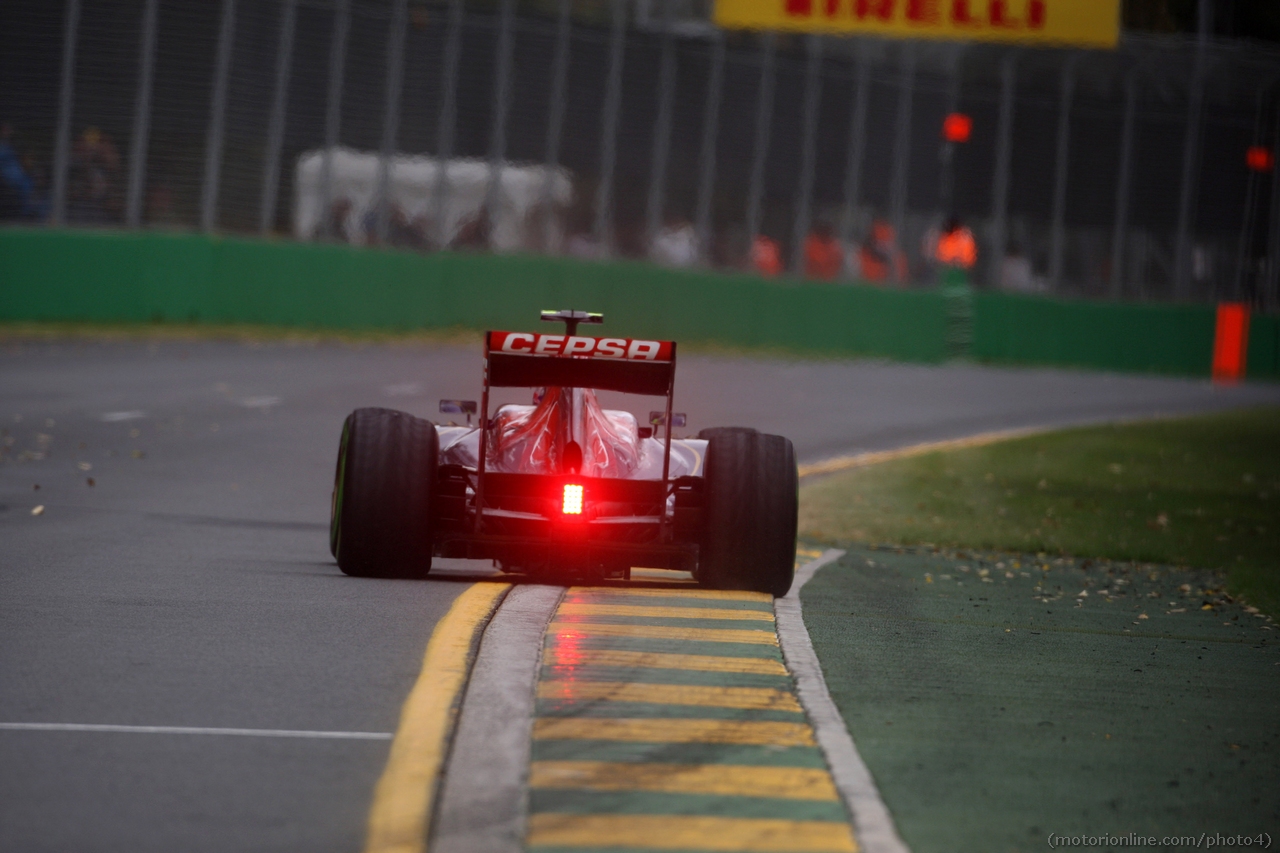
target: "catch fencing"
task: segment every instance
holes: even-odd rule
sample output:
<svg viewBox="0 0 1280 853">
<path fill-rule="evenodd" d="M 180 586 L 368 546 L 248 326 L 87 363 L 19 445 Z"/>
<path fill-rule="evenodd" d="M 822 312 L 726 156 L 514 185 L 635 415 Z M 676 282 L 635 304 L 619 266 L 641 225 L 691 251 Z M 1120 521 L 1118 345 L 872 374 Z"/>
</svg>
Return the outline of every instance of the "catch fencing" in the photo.
<svg viewBox="0 0 1280 853">
<path fill-rule="evenodd" d="M 760 250 L 775 246 L 783 272 L 812 275 L 804 245 L 812 233 L 834 236 L 844 255 L 837 275 L 918 288 L 936 280 L 925 243 L 950 213 L 974 229 L 980 252 L 973 279 L 986 288 L 1067 296 L 1188 301 L 1244 299 L 1267 311 L 1280 309 L 1280 192 L 1273 192 L 1275 172 L 1245 166 L 1251 145 L 1280 160 L 1280 52 L 1259 45 L 1125 34 L 1116 52 L 721 31 L 697 0 L 219 0 L 7 0 L 0 10 L 0 117 L 27 183 L 6 184 L 0 216 L 64 225 L 186 229 L 392 246 L 426 252 L 446 248 L 652 259 L 668 265 L 770 271 Z M 943 118 L 954 112 L 972 117 L 972 133 L 964 143 L 942 140 Z"/>
</svg>

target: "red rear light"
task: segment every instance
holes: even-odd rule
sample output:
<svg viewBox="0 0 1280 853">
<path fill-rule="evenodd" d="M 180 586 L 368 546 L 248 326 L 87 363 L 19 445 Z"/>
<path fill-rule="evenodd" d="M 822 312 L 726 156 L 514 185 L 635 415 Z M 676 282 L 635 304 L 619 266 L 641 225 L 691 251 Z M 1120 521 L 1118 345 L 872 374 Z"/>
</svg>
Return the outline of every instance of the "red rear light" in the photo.
<svg viewBox="0 0 1280 853">
<path fill-rule="evenodd" d="M 1248 148 L 1246 152 L 1246 163 L 1249 169 L 1259 172 L 1270 172 L 1274 167 L 1274 157 L 1271 151 L 1265 147 L 1255 145 Z"/>
<path fill-rule="evenodd" d="M 579 484 L 565 484 L 563 490 L 562 513 L 566 515 L 581 515 L 583 512 L 583 507 L 584 487 Z"/>
<path fill-rule="evenodd" d="M 972 118 L 965 114 L 956 112 L 946 115 L 943 124 L 943 136 L 946 141 L 954 143 L 964 143 L 969 140 L 972 128 Z"/>
</svg>

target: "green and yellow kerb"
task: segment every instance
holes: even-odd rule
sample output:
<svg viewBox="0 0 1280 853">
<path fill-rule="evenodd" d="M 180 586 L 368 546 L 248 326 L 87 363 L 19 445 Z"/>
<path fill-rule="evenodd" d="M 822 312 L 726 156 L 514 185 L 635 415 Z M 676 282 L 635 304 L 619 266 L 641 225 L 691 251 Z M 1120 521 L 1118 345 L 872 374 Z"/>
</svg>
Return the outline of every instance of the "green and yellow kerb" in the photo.
<svg viewBox="0 0 1280 853">
<path fill-rule="evenodd" d="M 853 853 L 858 850 L 847 811 L 835 787 L 780 654 L 771 597 L 757 593 L 675 589 L 617 589 L 575 587 L 567 593 L 545 635 L 533 733 L 527 848 L 537 853 L 679 851 L 812 851 L 816 853 Z"/>
</svg>

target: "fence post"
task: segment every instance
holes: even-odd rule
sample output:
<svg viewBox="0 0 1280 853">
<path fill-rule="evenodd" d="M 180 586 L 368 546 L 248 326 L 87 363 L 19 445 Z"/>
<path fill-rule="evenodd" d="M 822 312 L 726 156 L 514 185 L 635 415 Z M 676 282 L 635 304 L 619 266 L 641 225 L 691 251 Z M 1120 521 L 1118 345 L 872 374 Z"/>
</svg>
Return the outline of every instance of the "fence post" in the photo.
<svg viewBox="0 0 1280 853">
<path fill-rule="evenodd" d="M 572 0 L 559 0 L 559 11 L 551 83 L 551 88 L 546 145 L 546 170 L 542 190 L 543 250 L 553 251 L 552 240 L 553 219 L 552 214 L 554 184 L 559 165 L 559 151 L 565 107 L 565 97 L 570 45 Z"/>
<path fill-rule="evenodd" d="M 344 81 L 344 71 L 347 35 L 349 27 L 350 0 L 336 0 L 330 56 L 325 133 L 325 149 L 322 155 L 321 190 L 321 235 L 330 239 L 338 235 L 331 234 L 332 180 L 332 161 L 334 150 L 338 144 Z"/>
<path fill-rule="evenodd" d="M 953 212 L 954 172 L 954 163 L 956 143 L 943 139 L 939 148 L 940 158 L 939 219 L 944 218 Z M 964 45 L 952 45 L 948 52 L 950 71 L 947 94 L 947 115 L 958 113 L 960 106 L 961 72 L 961 63 L 964 51 Z"/>
<path fill-rule="evenodd" d="M 1014 110 L 1017 54 L 1011 51 L 1004 59 L 1001 70 L 1001 87 L 997 134 L 996 158 L 993 182 L 992 248 L 990 264 L 990 284 L 998 288 L 1001 283 L 1001 274 L 1007 246 L 1007 207 L 1012 148 L 1012 129 Z"/>
<path fill-rule="evenodd" d="M 1076 56 L 1072 55 L 1065 60 L 1062 71 L 1056 145 L 1054 194 L 1053 199 L 1051 237 L 1050 278 L 1052 288 L 1056 292 L 1060 289 L 1065 245 L 1065 213 L 1070 151 L 1070 115 L 1074 93 Z"/>
<path fill-rule="evenodd" d="M 484 215 L 487 226 L 487 239 L 492 240 L 494 219 L 501 196 L 501 182 L 503 163 L 505 156 L 506 130 L 510 98 L 515 0 L 501 0 L 499 14 L 499 26 L 495 62 L 496 68 L 493 94 L 491 135 L 489 155 L 488 178 L 484 203 Z"/>
<path fill-rule="evenodd" d="M 396 150 L 400 117 L 400 107 L 403 78 L 403 60 L 407 21 L 407 0 L 393 0 L 389 27 L 384 116 L 375 200 L 377 207 L 375 234 L 377 242 L 381 244 L 387 242 L 390 222 L 391 162 Z"/>
<path fill-rule="evenodd" d="M 617 127 L 621 95 L 621 85 L 625 40 L 625 0 L 611 0 L 610 4 L 612 17 L 608 76 L 602 121 L 601 154 L 601 167 L 595 202 L 594 237 L 601 248 L 611 252 L 613 239 L 612 226 L 612 200 L 616 150 Z"/>
<path fill-rule="evenodd" d="M 1250 169 L 1247 177 L 1245 198 L 1235 261 L 1235 267 L 1229 299 L 1233 301 L 1240 301 L 1243 293 L 1244 273 L 1254 229 L 1254 210 L 1258 193 L 1259 176 L 1257 171 Z M 1259 86 L 1256 99 L 1255 114 L 1250 144 L 1255 146 L 1261 144 L 1264 101 L 1264 96 L 1274 77 Z"/>
<path fill-rule="evenodd" d="M 275 220 L 278 194 L 280 158 L 285 124 L 287 95 L 294 41 L 297 0 L 284 0 L 281 16 L 281 30 L 277 50 L 272 105 L 269 123 L 260 212 L 259 233 L 266 236 Z"/>
<path fill-rule="evenodd" d="M 761 34 L 761 75 L 757 105 L 752 166 L 748 194 L 747 218 L 748 240 L 753 241 L 760 232 L 761 225 L 764 167 L 767 159 L 771 128 L 774 87 L 774 69 L 776 49 L 776 34 L 770 31 Z"/>
<path fill-rule="evenodd" d="M 895 147 L 892 170 L 890 197 L 891 220 L 898 240 L 903 240 L 907 203 L 910 157 L 911 125 L 915 76 L 915 44 L 911 41 L 906 41 L 901 44 L 899 94 L 895 126 Z"/>
<path fill-rule="evenodd" d="M 704 260 L 709 261 L 712 255 L 711 205 L 716 173 L 715 157 L 718 133 L 718 121 L 721 104 L 725 53 L 725 42 L 722 31 L 716 28 L 711 35 L 710 73 L 704 111 L 702 133 L 699 156 L 699 177 L 696 214 L 696 226 L 699 248 Z"/>
<path fill-rule="evenodd" d="M 448 31 L 445 44 L 441 102 L 437 130 L 437 166 L 432 196 L 435 243 L 440 248 L 447 248 L 450 238 L 449 227 L 446 220 L 447 208 L 447 196 L 449 192 L 447 168 L 452 155 L 454 121 L 456 110 L 456 94 L 463 22 L 463 0 L 449 0 L 448 15 Z"/>
<path fill-rule="evenodd" d="M 861 172 L 865 149 L 865 134 L 867 107 L 870 85 L 870 64 L 866 56 L 866 45 L 863 41 L 859 46 L 857 64 L 857 75 L 849 129 L 847 161 L 845 166 L 844 195 L 844 209 L 841 223 L 840 238 L 843 245 L 850 244 L 860 194 Z"/>
<path fill-rule="evenodd" d="M 1127 74 L 1125 84 L 1125 105 L 1119 156 L 1119 172 L 1116 187 L 1116 195 L 1112 242 L 1110 296 L 1118 301 L 1123 295 L 1123 283 L 1125 251 L 1132 165 L 1132 153 L 1136 119 L 1137 73 L 1136 68 Z"/>
<path fill-rule="evenodd" d="M 76 45 L 80 12 L 80 0 L 67 0 L 61 68 L 58 119 L 55 141 L 55 149 L 52 188 L 51 223 L 57 227 L 66 223 L 67 174 L 70 151 L 71 122 L 74 99 L 74 81 Z"/>
<path fill-rule="evenodd" d="M 674 93 L 676 82 L 676 68 L 672 27 L 672 5 L 675 0 L 662 0 L 661 24 L 663 28 L 660 51 L 658 116 L 655 123 L 646 212 L 646 237 L 651 247 L 662 226 L 664 215 L 666 170 L 668 162 Z"/>
<path fill-rule="evenodd" d="M 1202 36 L 1197 52 L 1189 94 L 1187 118 L 1184 139 L 1180 194 L 1174 251 L 1174 299 L 1185 300 L 1190 297 L 1190 275 L 1191 253 L 1189 244 L 1193 223 L 1197 176 L 1206 57 L 1205 40 Z"/>
<path fill-rule="evenodd" d="M 1271 189 L 1266 282 L 1263 306 L 1272 311 L 1280 309 L 1280 172 L 1276 171 L 1278 166 L 1271 171 Z M 1277 109 L 1273 143 L 1273 162 L 1280 164 L 1280 104 Z"/>
<path fill-rule="evenodd" d="M 792 239 L 792 270 L 795 275 L 803 275 L 805 268 L 804 244 L 810 228 L 811 217 L 812 189 L 814 177 L 817 122 L 822 87 L 821 68 L 824 42 L 820 35 L 809 35 L 806 40 L 808 56 L 803 99 L 801 164 Z"/>
<path fill-rule="evenodd" d="M 148 147 L 155 45 L 158 11 L 158 0 L 147 0 L 144 8 L 139 55 L 139 77 L 135 100 L 134 120 L 130 142 L 129 173 L 126 194 L 126 225 L 132 229 L 141 225 Z"/>
<path fill-rule="evenodd" d="M 230 62 L 234 38 L 235 16 L 235 0 L 223 0 L 222 16 L 218 41 L 208 137 L 206 141 L 206 156 L 201 209 L 201 229 L 207 233 L 212 232 L 216 224 L 216 209 L 220 177 L 226 103 Z"/>
</svg>

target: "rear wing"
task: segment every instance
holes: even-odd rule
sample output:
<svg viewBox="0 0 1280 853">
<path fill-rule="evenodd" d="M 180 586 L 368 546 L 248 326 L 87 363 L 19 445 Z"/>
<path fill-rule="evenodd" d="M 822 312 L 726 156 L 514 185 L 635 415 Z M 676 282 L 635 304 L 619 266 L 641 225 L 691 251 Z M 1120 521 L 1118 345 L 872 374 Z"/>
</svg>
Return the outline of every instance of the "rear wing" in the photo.
<svg viewBox="0 0 1280 853">
<path fill-rule="evenodd" d="M 674 342 L 623 338 L 601 338 L 573 335 L 540 334 L 521 332 L 491 331 L 486 333 L 487 384 L 491 387 L 531 387 L 556 386 L 600 389 L 654 396 L 668 396 L 673 385 L 676 346 Z"/>
<path fill-rule="evenodd" d="M 579 322 L 600 323 L 603 315 L 574 311 L 544 312 L 541 319 L 566 322 L 566 334 L 558 335 L 522 332 L 488 331 L 485 335 L 485 371 L 481 409 L 476 500 L 475 533 L 482 528 L 489 421 L 489 392 L 491 387 L 540 387 L 551 386 L 585 388 L 667 397 L 663 421 L 666 425 L 661 487 L 665 495 L 669 487 L 672 411 L 676 350 L 675 342 L 624 338 L 599 338 L 576 335 Z M 664 497 L 660 524 L 665 528 L 670 522 Z"/>
</svg>

